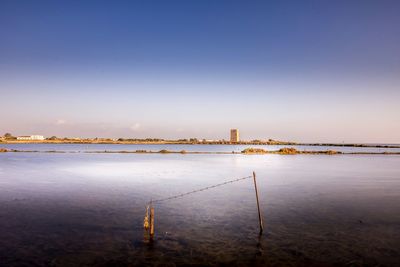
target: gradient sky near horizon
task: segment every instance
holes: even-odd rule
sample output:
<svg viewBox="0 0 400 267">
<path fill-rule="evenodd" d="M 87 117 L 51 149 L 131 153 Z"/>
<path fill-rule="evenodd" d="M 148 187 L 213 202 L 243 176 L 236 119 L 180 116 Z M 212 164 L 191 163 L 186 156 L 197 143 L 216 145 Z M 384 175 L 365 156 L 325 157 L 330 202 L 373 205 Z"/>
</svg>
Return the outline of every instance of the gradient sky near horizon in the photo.
<svg viewBox="0 0 400 267">
<path fill-rule="evenodd" d="M 16 135 L 42 134 L 46 136 L 190 138 L 229 139 L 229 128 L 239 128 L 243 139 L 273 139 L 312 142 L 345 142 L 400 143 L 400 1 L 136 1 L 16 1 L 0 0 L 0 134 L 10 132 Z"/>
</svg>

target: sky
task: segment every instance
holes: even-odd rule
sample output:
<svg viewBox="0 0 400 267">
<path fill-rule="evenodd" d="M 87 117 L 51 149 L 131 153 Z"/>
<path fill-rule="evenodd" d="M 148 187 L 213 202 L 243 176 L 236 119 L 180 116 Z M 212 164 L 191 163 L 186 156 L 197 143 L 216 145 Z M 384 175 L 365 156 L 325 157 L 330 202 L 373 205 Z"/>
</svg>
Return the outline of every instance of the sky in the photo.
<svg viewBox="0 0 400 267">
<path fill-rule="evenodd" d="M 9 132 L 15 135 L 39 134 L 49 136 L 128 138 L 158 138 L 173 139 L 184 138 L 229 139 L 229 129 L 238 127 L 242 139 L 270 139 L 304 142 L 333 142 L 400 143 L 400 1 L 342 1 L 205 1 L 16 1 L 0 0 L 0 135 Z"/>
</svg>

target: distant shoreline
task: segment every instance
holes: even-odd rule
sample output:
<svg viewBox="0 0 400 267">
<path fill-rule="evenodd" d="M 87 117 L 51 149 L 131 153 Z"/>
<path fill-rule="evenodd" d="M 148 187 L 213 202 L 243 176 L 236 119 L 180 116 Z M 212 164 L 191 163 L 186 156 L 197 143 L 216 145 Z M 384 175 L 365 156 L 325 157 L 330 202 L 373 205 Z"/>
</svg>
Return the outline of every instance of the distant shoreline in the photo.
<svg viewBox="0 0 400 267">
<path fill-rule="evenodd" d="M 227 155 L 231 154 L 240 155 L 264 155 L 268 154 L 287 155 L 400 155 L 400 152 L 344 152 L 328 150 L 324 151 L 303 151 L 293 150 L 286 148 L 278 150 L 272 151 L 260 150 L 252 151 L 248 151 L 244 150 L 240 152 L 236 152 L 234 151 L 230 152 L 202 151 L 170 151 L 166 150 L 154 151 L 145 150 L 125 151 L 127 150 L 117 151 L 104 150 L 94 151 L 73 151 L 51 150 L 46 151 L 32 150 L 24 150 L 8 149 L 0 148 L 0 153 L 55 153 L 64 154 L 62 153 L 85 154 L 204 154 Z"/>
<path fill-rule="evenodd" d="M 217 141 L 195 142 L 190 142 L 175 140 L 153 141 L 119 141 L 97 140 L 37 140 L 33 141 L 23 140 L 4 140 L 0 141 L 0 145 L 3 144 L 100 144 L 133 145 L 268 145 L 272 146 L 276 145 L 285 146 L 317 146 L 340 147 L 354 147 L 377 148 L 400 148 L 400 144 L 398 145 L 389 145 L 348 143 L 343 144 L 333 143 L 298 143 L 294 142 L 274 141 L 261 142 L 247 141 L 242 141 L 234 143 L 227 141 Z"/>
</svg>

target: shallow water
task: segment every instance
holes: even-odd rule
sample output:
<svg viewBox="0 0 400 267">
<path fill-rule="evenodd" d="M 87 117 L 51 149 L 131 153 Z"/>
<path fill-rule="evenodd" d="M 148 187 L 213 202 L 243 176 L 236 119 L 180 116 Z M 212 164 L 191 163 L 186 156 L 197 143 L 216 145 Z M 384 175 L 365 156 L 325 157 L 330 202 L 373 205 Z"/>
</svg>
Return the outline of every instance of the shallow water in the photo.
<svg viewBox="0 0 400 267">
<path fill-rule="evenodd" d="M 333 150 L 346 153 L 363 152 L 365 153 L 400 152 L 400 145 L 388 145 L 389 146 L 399 146 L 395 148 L 371 147 L 357 147 L 335 146 L 315 146 L 293 145 L 185 145 L 163 144 L 39 144 L 30 143 L 26 144 L 1 144 L 0 147 L 11 149 L 23 150 L 48 151 L 64 151 L 71 152 L 94 151 L 128 151 L 145 150 L 155 152 L 165 149 L 172 151 L 181 151 L 183 150 L 191 152 L 240 152 L 245 149 L 250 147 L 257 148 L 261 148 L 270 151 L 275 151 L 285 147 L 292 147 L 302 151 L 322 151 Z M 382 146 L 386 146 L 387 144 L 379 144 Z"/>
<path fill-rule="evenodd" d="M 189 264 L 200 266 L 391 266 L 397 266 L 400 260 L 400 155 L 232 155 L 150 154 L 63 154 L 1 153 L 0 161 L 0 266 L 144 266 L 181 266 Z M 142 227 L 145 203 L 151 199 L 159 198 L 250 175 L 253 170 L 257 172 L 261 208 L 265 226 L 265 233 L 258 238 L 258 221 L 253 182 L 249 179 L 159 204 L 155 208 L 156 237 L 153 244 L 146 244 Z"/>
</svg>

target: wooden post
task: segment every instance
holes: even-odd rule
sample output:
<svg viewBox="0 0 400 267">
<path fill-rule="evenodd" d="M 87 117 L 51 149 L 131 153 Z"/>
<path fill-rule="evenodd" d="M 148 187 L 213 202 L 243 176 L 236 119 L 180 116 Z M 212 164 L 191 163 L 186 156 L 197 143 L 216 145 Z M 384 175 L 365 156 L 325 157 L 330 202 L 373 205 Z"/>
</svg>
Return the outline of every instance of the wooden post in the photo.
<svg viewBox="0 0 400 267">
<path fill-rule="evenodd" d="M 153 240 L 154 234 L 154 208 L 152 204 L 151 203 L 150 210 L 150 230 L 149 228 L 150 232 L 150 240 Z"/>
<path fill-rule="evenodd" d="M 148 202 L 146 206 L 146 211 L 143 224 L 144 228 L 144 242 L 147 243 L 150 241 L 151 241 L 150 231 L 151 221 L 150 212 L 151 202 Z"/>
<path fill-rule="evenodd" d="M 261 235 L 263 232 L 263 222 L 261 213 L 259 203 L 258 192 L 256 179 L 256 175 L 254 171 L 253 172 L 253 178 L 255 189 L 257 204 L 258 211 L 259 223 L 260 230 L 259 234 Z"/>
</svg>

